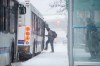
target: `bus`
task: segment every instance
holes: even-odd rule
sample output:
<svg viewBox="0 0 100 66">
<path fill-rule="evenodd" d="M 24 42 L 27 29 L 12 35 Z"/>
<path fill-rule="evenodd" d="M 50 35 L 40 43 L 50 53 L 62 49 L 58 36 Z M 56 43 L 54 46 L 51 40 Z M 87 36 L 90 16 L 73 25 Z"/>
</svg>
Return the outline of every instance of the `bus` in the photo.
<svg viewBox="0 0 100 66">
<path fill-rule="evenodd" d="M 18 4 L 20 3 L 16 0 L 0 0 L 0 66 L 4 66 L 11 65 L 11 61 L 12 62 L 16 61 L 17 57 L 17 51 L 16 53 L 17 49 L 17 30 L 18 16 L 20 13 L 21 15 L 25 14 L 26 10 L 25 12 L 25 8 L 22 4 Z"/>
<path fill-rule="evenodd" d="M 45 23 L 43 19 L 43 17 L 39 11 L 29 2 L 23 2 L 25 3 L 21 3 L 26 7 L 26 14 L 24 15 L 19 15 L 18 18 L 18 34 L 17 43 L 18 49 L 19 55 L 18 53 L 19 57 L 19 60 L 26 60 L 40 53 L 42 52 L 40 51 L 42 51 L 44 46 L 44 42 L 45 28 Z"/>
<path fill-rule="evenodd" d="M 69 16 L 68 27 L 68 43 L 69 59 L 69 66 L 100 66 L 100 0 L 69 0 L 69 8 L 68 12 Z"/>
</svg>

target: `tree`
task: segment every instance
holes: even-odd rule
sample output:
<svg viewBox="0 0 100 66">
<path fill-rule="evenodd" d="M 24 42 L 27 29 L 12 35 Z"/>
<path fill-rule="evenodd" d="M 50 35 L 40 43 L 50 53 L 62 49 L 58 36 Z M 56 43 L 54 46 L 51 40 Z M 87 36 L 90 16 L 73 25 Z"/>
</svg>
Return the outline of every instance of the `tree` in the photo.
<svg viewBox="0 0 100 66">
<path fill-rule="evenodd" d="M 68 11 L 68 0 L 56 0 L 54 1 L 48 5 L 53 8 L 57 8 L 58 9 L 57 12 L 60 13 L 65 13 L 66 11 L 67 9 Z M 67 6 L 67 7 L 66 8 L 66 6 Z"/>
</svg>

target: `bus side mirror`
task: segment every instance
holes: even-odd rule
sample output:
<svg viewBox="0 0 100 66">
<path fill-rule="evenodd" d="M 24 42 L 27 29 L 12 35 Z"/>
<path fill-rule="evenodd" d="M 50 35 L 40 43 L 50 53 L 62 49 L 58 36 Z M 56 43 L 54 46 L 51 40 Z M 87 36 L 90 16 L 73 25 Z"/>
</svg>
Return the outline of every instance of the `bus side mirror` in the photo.
<svg viewBox="0 0 100 66">
<path fill-rule="evenodd" d="M 25 5 L 19 4 L 19 14 L 22 14 L 20 15 L 25 14 L 26 14 L 26 7 L 23 6 Z"/>
</svg>

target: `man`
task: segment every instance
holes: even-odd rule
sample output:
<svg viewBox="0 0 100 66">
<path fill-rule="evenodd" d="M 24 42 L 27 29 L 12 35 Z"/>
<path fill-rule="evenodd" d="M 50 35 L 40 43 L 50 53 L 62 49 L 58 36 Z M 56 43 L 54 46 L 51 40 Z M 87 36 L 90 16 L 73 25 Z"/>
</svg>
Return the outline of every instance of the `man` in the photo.
<svg viewBox="0 0 100 66">
<path fill-rule="evenodd" d="M 86 36 L 87 46 L 89 50 L 91 57 L 91 59 L 93 59 L 97 57 L 99 53 L 99 36 L 98 33 L 99 35 L 98 30 L 96 27 L 96 25 L 95 25 L 93 20 L 89 18 L 87 18 L 87 32 Z"/>
<path fill-rule="evenodd" d="M 47 28 L 48 34 L 48 40 L 46 42 L 46 46 L 45 50 L 49 49 L 48 48 L 48 44 L 49 42 L 51 46 L 51 50 L 53 51 L 50 52 L 54 52 L 54 46 L 53 41 L 54 43 L 54 38 L 55 38 L 52 30 L 49 29 L 51 28 Z"/>
</svg>

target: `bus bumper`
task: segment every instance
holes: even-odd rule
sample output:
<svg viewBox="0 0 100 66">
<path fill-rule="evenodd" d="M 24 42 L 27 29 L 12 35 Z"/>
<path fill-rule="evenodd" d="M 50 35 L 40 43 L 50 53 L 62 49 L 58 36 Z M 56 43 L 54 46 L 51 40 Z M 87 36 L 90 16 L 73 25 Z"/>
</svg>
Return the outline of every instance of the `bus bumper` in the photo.
<svg viewBox="0 0 100 66">
<path fill-rule="evenodd" d="M 32 58 L 32 54 L 30 53 L 26 53 L 20 52 L 19 55 L 19 60 L 23 60 L 21 61 L 27 60 L 31 58 Z"/>
</svg>

